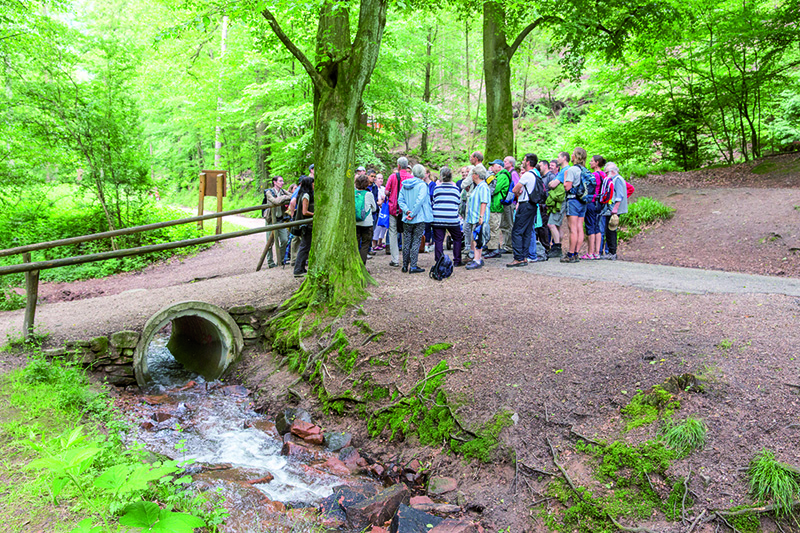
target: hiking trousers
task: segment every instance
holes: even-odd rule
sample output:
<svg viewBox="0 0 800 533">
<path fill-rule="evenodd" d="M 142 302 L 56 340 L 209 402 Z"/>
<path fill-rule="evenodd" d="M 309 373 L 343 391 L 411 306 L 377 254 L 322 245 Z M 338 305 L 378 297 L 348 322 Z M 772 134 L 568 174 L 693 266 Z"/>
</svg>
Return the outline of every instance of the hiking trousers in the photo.
<svg viewBox="0 0 800 533">
<path fill-rule="evenodd" d="M 515 220 L 512 231 L 513 253 L 515 261 L 526 261 L 528 255 L 531 242 L 531 236 L 533 232 L 533 226 L 536 219 L 537 207 L 532 205 L 528 202 L 521 202 L 518 206 Z"/>
<path fill-rule="evenodd" d="M 453 261 L 456 265 L 461 263 L 461 258 L 464 235 L 459 225 L 439 226 L 433 225 L 433 232 L 435 259 L 437 262 L 444 252 L 444 242 L 447 232 L 451 236 L 453 248 Z"/>
<path fill-rule="evenodd" d="M 403 224 L 403 268 L 416 268 L 418 259 L 419 250 L 422 240 L 425 228 L 425 223 L 423 222 L 412 224 L 405 222 Z"/>
</svg>

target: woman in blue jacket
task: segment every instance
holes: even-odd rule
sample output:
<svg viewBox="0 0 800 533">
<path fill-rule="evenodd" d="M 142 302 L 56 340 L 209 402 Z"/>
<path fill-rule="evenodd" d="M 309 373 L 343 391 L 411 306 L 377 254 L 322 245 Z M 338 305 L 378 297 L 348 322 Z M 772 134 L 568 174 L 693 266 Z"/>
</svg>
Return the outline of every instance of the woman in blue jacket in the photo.
<svg viewBox="0 0 800 533">
<path fill-rule="evenodd" d="M 433 219 L 432 209 L 430 201 L 429 188 L 423 179 L 425 175 L 425 168 L 417 163 L 412 170 L 412 178 L 404 180 L 398 198 L 398 206 L 403 216 L 403 272 L 418 273 L 425 271 L 417 266 L 419 250 L 426 223 L 431 223 Z"/>
</svg>

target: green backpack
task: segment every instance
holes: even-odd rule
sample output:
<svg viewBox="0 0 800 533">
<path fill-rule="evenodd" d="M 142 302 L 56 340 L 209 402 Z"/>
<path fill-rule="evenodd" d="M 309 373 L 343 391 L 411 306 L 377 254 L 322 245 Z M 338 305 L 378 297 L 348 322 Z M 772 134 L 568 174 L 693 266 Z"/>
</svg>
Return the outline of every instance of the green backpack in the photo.
<svg viewBox="0 0 800 533">
<path fill-rule="evenodd" d="M 355 206 L 356 220 L 357 222 L 364 221 L 368 214 L 365 204 L 365 198 L 367 191 L 365 190 L 355 190 Z"/>
</svg>

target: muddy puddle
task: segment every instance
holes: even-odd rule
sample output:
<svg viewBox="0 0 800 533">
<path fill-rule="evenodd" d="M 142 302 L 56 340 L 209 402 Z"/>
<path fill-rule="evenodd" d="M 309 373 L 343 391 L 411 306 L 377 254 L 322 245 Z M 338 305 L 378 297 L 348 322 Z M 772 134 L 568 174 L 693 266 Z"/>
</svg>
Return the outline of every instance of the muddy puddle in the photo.
<svg viewBox="0 0 800 533">
<path fill-rule="evenodd" d="M 193 476 L 195 490 L 219 492 L 230 515 L 221 531 L 283 531 L 282 524 L 291 528 L 304 521 L 320 523 L 317 508 L 341 486 L 382 488 L 380 483 L 362 475 L 355 475 L 364 465 L 348 467 L 339 458 L 342 452 L 322 444 L 322 433 L 303 439 L 290 433 L 281 438 L 273 421 L 255 412 L 248 390 L 238 385 L 227 385 L 218 381 L 208 382 L 184 369 L 174 360 L 166 347 L 167 337 L 158 336 L 150 346 L 147 363 L 156 383 L 149 390 L 138 393 L 125 393 L 119 399 L 120 406 L 131 422 L 133 430 L 128 434 L 129 445 L 142 444 L 146 450 L 180 461 Z M 321 430 L 309 423 L 311 432 Z"/>
</svg>

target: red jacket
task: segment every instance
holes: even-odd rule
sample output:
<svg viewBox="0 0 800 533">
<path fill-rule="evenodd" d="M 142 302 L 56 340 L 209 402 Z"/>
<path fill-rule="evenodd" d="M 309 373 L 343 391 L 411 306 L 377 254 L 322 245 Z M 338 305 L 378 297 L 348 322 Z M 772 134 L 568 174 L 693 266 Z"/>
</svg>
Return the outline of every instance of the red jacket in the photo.
<svg viewBox="0 0 800 533">
<path fill-rule="evenodd" d="M 387 181 L 385 189 L 386 197 L 389 203 L 389 209 L 390 215 L 395 216 L 399 215 L 397 199 L 400 189 L 404 180 L 412 177 L 412 175 L 408 169 L 403 169 L 399 170 L 400 177 L 399 182 L 397 176 L 397 172 L 391 174 Z"/>
</svg>

